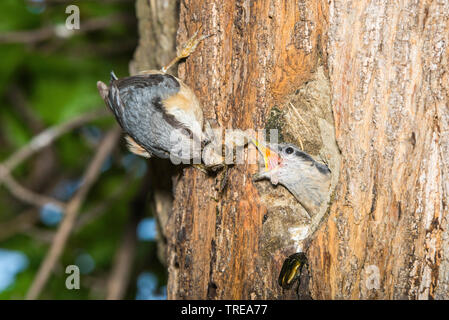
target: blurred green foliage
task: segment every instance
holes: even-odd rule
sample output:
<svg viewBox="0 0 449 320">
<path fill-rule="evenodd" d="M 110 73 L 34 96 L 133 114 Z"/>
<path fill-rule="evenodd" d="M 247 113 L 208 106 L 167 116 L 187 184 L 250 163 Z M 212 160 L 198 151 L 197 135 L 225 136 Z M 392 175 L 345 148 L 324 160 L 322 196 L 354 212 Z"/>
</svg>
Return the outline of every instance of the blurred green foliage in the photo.
<svg viewBox="0 0 449 320">
<path fill-rule="evenodd" d="M 67 38 L 50 37 L 42 41 L 26 43 L 0 43 L 0 161 L 4 161 L 9 155 L 28 142 L 37 132 L 18 104 L 17 92 L 24 97 L 33 121 L 43 128 L 58 124 L 88 111 L 105 107 L 97 91 L 96 84 L 97 80 L 108 81 L 111 69 L 121 76 L 128 75 L 128 65 L 137 44 L 137 29 L 133 1 L 106 2 L 102 1 L 71 1 L 55 3 L 51 1 L 42 8 L 31 6 L 27 0 L 1 0 L 0 5 L 0 34 L 21 31 L 34 32 L 64 23 L 67 16 L 65 9 L 68 4 L 76 4 L 80 7 L 81 28 L 83 32 L 83 23 L 92 19 L 114 15 L 129 15 L 130 19 L 122 21 L 118 19 L 106 27 L 93 31 L 77 34 Z M 126 178 L 133 173 L 122 166 L 121 160 L 127 153 L 121 140 L 120 146 L 112 155 L 112 166 L 102 174 L 91 190 L 82 208 L 80 215 L 102 202 L 127 180 L 129 184 L 120 195 L 109 203 L 104 213 L 72 235 L 61 259 L 40 297 L 44 299 L 104 299 L 107 280 L 131 210 L 131 204 L 142 184 L 143 177 Z M 15 179 L 39 193 L 52 195 L 58 183 L 70 179 L 79 179 L 98 145 L 91 142 L 81 128 L 63 136 L 53 144 L 54 164 L 49 171 L 45 181 L 32 181 L 39 168 L 39 155 L 33 156 L 13 172 Z M 29 267 L 17 276 L 14 284 L 0 293 L 0 299 L 23 299 L 49 247 L 50 242 L 41 235 L 53 234 L 57 227 L 48 227 L 38 221 L 30 230 L 18 232 L 13 236 L 0 241 L 0 248 L 15 250 L 25 253 L 29 260 Z M 159 277 L 159 287 L 166 283 L 166 271 L 156 259 L 156 244 L 152 242 L 140 243 L 127 298 L 134 299 L 136 290 L 135 279 L 141 271 L 155 272 Z M 95 261 L 95 269 L 88 276 L 81 275 L 81 290 L 66 290 L 64 267 L 73 263 L 80 252 L 88 252 Z M 5 188 L 0 187 L 0 227 L 32 207 L 14 198 Z M 102 134 L 116 123 L 111 116 L 87 125 L 96 127 Z M 147 209 L 141 216 L 152 215 Z"/>
</svg>

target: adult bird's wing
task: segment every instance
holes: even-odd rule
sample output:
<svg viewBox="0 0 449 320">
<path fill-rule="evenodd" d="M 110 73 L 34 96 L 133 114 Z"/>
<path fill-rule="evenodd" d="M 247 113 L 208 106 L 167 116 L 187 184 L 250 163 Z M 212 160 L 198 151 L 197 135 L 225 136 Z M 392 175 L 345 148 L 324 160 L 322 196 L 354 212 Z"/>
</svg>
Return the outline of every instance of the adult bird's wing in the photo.
<svg viewBox="0 0 449 320">
<path fill-rule="evenodd" d="M 128 141 L 131 147 L 131 151 L 146 156 L 142 149 L 161 158 L 168 158 L 170 153 L 170 134 L 176 129 L 190 129 L 175 117 L 164 105 L 164 101 L 169 98 L 177 95 L 181 89 L 181 85 L 176 78 L 167 74 L 154 73 L 156 74 L 147 74 L 117 79 L 113 77 L 111 80 L 109 93 L 107 101 L 108 105 L 116 116 L 117 120 L 123 129 L 130 137 Z"/>
</svg>

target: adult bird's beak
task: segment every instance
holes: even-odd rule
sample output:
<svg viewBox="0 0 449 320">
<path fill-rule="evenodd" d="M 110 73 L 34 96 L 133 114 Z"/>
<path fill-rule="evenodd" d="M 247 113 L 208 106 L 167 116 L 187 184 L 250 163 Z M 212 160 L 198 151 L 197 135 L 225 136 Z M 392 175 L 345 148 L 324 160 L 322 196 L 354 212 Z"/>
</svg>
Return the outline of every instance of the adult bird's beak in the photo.
<svg viewBox="0 0 449 320">
<path fill-rule="evenodd" d="M 278 154 L 263 143 L 251 137 L 251 142 L 255 145 L 263 157 L 265 166 L 264 170 L 260 172 L 253 176 L 253 180 L 257 181 L 262 179 L 267 178 L 271 179 L 273 185 L 278 183 L 276 176 L 276 170 L 282 162 L 282 158 Z"/>
</svg>

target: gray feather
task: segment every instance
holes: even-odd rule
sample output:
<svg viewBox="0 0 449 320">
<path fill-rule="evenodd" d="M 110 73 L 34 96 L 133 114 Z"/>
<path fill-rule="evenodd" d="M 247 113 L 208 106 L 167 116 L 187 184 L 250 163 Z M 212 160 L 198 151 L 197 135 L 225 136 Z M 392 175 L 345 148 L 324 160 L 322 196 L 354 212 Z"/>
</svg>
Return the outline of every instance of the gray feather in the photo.
<svg viewBox="0 0 449 320">
<path fill-rule="evenodd" d="M 140 145 L 150 153 L 162 158 L 168 158 L 173 146 L 170 137 L 174 130 L 179 129 L 181 126 L 174 117 L 166 113 L 161 102 L 180 91 L 180 84 L 173 76 L 166 74 L 148 74 L 116 79 L 114 74 L 112 74 L 108 99 L 108 106 L 111 108 L 123 130 L 135 140 Z"/>
<path fill-rule="evenodd" d="M 253 177 L 254 180 L 269 179 L 286 187 L 302 205 L 306 209 L 309 214 L 313 215 L 326 200 L 330 184 L 331 172 L 327 166 L 314 160 L 310 155 L 300 150 L 296 146 L 289 144 L 270 144 L 269 147 L 277 152 L 282 159 L 282 164 L 274 170 L 268 171 L 261 171 Z M 292 148 L 295 152 L 285 153 L 287 148 Z"/>
</svg>

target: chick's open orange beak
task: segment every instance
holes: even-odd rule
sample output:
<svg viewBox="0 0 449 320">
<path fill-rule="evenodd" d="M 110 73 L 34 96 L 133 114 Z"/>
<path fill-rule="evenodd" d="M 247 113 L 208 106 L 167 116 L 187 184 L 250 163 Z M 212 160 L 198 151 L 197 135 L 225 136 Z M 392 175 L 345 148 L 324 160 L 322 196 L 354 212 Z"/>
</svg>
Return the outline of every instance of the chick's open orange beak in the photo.
<svg viewBox="0 0 449 320">
<path fill-rule="evenodd" d="M 281 157 L 275 152 L 271 149 L 266 146 L 266 145 L 255 139 L 251 139 L 253 143 L 261 153 L 263 155 L 265 167 L 265 171 L 270 171 L 275 168 L 279 166 L 279 165 L 282 161 Z"/>
</svg>

